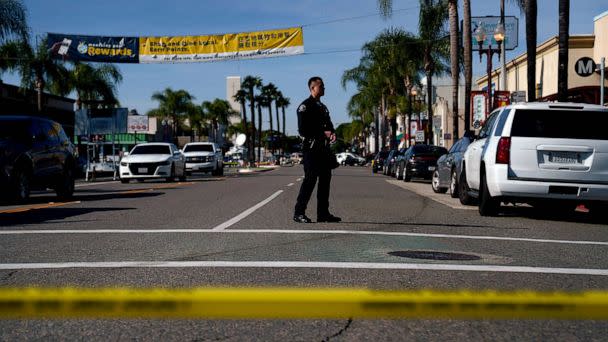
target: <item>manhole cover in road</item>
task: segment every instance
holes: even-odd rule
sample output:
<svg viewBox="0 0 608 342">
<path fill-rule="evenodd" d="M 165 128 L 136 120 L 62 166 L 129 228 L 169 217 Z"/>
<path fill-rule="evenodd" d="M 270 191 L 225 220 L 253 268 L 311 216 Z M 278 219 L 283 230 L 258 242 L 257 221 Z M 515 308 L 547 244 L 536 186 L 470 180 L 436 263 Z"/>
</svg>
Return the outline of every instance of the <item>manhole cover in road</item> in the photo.
<svg viewBox="0 0 608 342">
<path fill-rule="evenodd" d="M 394 256 L 417 259 L 436 260 L 448 260 L 465 261 L 480 260 L 481 257 L 474 255 L 458 253 L 441 252 L 431 251 L 418 251 L 415 250 L 411 251 L 398 251 L 390 252 L 387 254 Z"/>
</svg>

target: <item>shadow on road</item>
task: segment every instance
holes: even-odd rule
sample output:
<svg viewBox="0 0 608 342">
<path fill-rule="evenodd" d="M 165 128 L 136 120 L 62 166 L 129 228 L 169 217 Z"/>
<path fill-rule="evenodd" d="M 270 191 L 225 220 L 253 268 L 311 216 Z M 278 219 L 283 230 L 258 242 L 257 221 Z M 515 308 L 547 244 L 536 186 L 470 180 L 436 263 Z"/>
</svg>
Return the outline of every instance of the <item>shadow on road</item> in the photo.
<svg viewBox="0 0 608 342">
<path fill-rule="evenodd" d="M 95 212 L 99 212 L 125 210 L 133 210 L 137 208 L 126 208 L 122 207 L 108 208 L 70 208 L 61 206 L 45 208 L 36 208 L 35 204 L 45 204 L 51 202 L 56 201 L 56 197 L 49 195 L 50 196 L 33 197 L 26 207 L 34 205 L 33 209 L 19 212 L 0 213 L 0 227 L 4 226 L 41 223 L 52 220 L 61 220 L 70 217 Z M 165 193 L 156 191 L 156 192 L 113 193 L 97 195 L 86 195 L 74 196 L 70 201 L 79 201 L 82 203 L 94 201 L 98 201 L 118 199 L 147 198 L 160 196 Z"/>
<path fill-rule="evenodd" d="M 111 212 L 129 210 L 133 210 L 137 208 L 114 207 L 106 208 L 80 208 L 58 207 L 53 208 L 44 208 L 35 210 L 35 214 L 31 211 L 8 214 L 0 214 L 0 226 L 24 225 L 37 224 L 49 221 L 60 220 L 94 212 Z"/>
<path fill-rule="evenodd" d="M 91 191 L 98 194 L 82 194 L 78 190 L 71 199 L 67 200 L 68 202 L 75 201 L 87 202 L 96 201 L 100 201 L 116 199 L 141 198 L 144 197 L 157 197 L 165 193 L 157 190 L 154 192 L 133 192 L 101 191 Z M 45 195 L 30 197 L 28 202 L 23 205 L 26 206 L 49 203 L 52 202 L 60 202 L 55 195 L 50 193 Z M 137 191 L 141 190 L 144 191 L 147 189 L 132 189 Z M 167 188 L 163 188 L 165 191 Z"/>
<path fill-rule="evenodd" d="M 465 228 L 480 228 L 503 229 L 527 229 L 525 228 L 510 228 L 493 226 L 485 225 L 463 224 L 436 223 L 427 223 L 405 222 L 384 222 L 362 221 L 342 221 L 341 224 L 360 224 L 383 225 L 408 226 L 425 226 L 442 227 Z"/>
<path fill-rule="evenodd" d="M 608 224 L 608 215 L 605 213 L 603 217 L 584 212 L 578 212 L 574 210 L 568 211 L 558 211 L 560 210 L 548 211 L 540 210 L 532 207 L 520 206 L 503 206 L 501 209 L 501 217 L 522 217 L 534 220 L 556 221 L 565 222 L 581 223 L 600 224 Z"/>
</svg>

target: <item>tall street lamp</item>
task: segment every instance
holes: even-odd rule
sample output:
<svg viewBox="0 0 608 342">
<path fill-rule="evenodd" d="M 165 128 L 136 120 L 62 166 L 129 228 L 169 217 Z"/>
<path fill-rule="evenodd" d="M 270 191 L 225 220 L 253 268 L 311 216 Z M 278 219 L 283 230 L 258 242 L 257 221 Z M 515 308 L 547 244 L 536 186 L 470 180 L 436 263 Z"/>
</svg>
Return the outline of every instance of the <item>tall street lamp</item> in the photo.
<svg viewBox="0 0 608 342">
<path fill-rule="evenodd" d="M 412 102 L 416 96 L 417 94 L 417 90 L 415 86 L 411 86 L 408 95 L 409 96 L 408 100 L 408 112 L 407 133 L 407 147 L 411 146 L 412 136 L 412 121 L 413 109 Z"/>
<path fill-rule="evenodd" d="M 479 47 L 479 52 L 480 62 L 481 62 L 483 53 L 487 55 L 487 76 L 488 80 L 487 91 L 487 109 L 489 113 L 492 109 L 492 89 L 491 85 L 492 61 L 492 57 L 494 53 L 498 54 L 500 60 L 501 45 L 504 40 L 505 34 L 504 25 L 501 23 L 498 24 L 494 32 L 493 37 L 496 42 L 498 46 L 495 50 L 492 47 L 492 41 L 491 37 L 486 50 L 482 49 L 483 44 L 486 39 L 487 35 L 482 23 L 480 23 L 474 34 L 477 40 Z"/>
</svg>

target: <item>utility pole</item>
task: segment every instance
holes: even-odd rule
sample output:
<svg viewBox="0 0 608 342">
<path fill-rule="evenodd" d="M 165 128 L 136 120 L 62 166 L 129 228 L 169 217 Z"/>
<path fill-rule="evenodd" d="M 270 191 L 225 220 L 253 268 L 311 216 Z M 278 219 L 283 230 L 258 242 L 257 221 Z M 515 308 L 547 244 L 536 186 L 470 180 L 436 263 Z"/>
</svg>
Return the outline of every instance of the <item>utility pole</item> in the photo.
<svg viewBox="0 0 608 342">
<path fill-rule="evenodd" d="M 499 88 L 501 90 L 507 90 L 507 86 L 506 63 L 506 41 L 503 49 L 502 49 L 500 54 L 501 64 L 501 84 Z M 500 0 L 500 22 L 502 26 L 505 30 L 506 32 L 505 23 L 505 17 L 504 0 Z"/>
</svg>

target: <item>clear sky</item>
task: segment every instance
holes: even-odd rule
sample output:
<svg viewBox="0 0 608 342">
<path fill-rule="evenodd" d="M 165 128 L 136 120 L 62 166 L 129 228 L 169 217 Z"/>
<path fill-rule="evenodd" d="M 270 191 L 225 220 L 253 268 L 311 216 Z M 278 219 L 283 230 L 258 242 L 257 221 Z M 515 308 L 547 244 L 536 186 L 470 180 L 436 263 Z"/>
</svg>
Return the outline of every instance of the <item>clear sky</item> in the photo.
<svg viewBox="0 0 608 342">
<path fill-rule="evenodd" d="M 394 13 L 391 19 L 385 20 L 379 17 L 376 0 L 335 0 L 331 1 L 309 0 L 294 1 L 268 0 L 263 1 L 137 0 L 120 1 L 26 0 L 29 24 L 34 34 L 42 36 L 47 32 L 116 36 L 202 35 L 208 34 L 241 32 L 298 26 L 304 26 L 305 55 L 254 60 L 179 64 L 118 64 L 124 79 L 117 89 L 121 105 L 144 113 L 158 105 L 150 99 L 151 95 L 168 87 L 187 90 L 196 97 L 196 103 L 217 98 L 225 98 L 227 76 L 259 75 L 265 83 L 273 82 L 292 103 L 287 112 L 287 134 L 297 134 L 295 107 L 309 95 L 306 84 L 309 76 L 318 75 L 325 79 L 326 95 L 322 100 L 329 108 L 335 125 L 349 121 L 345 107 L 355 88 L 351 86 L 344 90 L 340 83 L 343 71 L 357 65 L 361 56 L 360 49 L 364 43 L 371 40 L 384 29 L 392 26 L 416 33 L 418 24 L 418 0 L 393 0 Z M 593 17 L 608 10 L 606 0 L 571 0 L 570 34 L 593 34 Z M 558 0 L 538 0 L 538 43 L 558 34 Z M 507 53 L 507 61 L 525 52 L 525 19 L 512 0 L 506 0 L 506 15 L 519 16 L 519 48 Z M 499 0 L 472 0 L 472 16 L 499 15 Z M 485 72 L 485 56 L 482 62 L 474 56 L 474 78 Z M 19 84 L 16 75 L 1 75 L 6 83 Z M 352 19 L 326 23 L 334 20 L 346 18 Z"/>
</svg>

